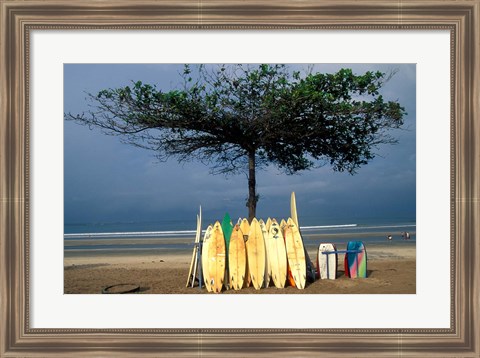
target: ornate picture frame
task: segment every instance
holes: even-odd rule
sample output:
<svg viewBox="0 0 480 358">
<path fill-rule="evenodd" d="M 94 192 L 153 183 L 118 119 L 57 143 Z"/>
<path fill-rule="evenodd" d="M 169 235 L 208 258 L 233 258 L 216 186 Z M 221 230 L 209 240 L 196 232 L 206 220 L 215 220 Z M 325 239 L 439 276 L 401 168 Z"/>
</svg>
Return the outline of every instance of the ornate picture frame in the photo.
<svg viewBox="0 0 480 358">
<path fill-rule="evenodd" d="M 0 0 L 1 21 L 0 94 L 0 300 L 1 314 L 0 355 L 5 357 L 36 356 L 158 356 L 239 355 L 268 356 L 274 355 L 329 356 L 449 356 L 476 357 L 480 355 L 479 338 L 479 222 L 480 158 L 478 135 L 480 106 L 479 97 L 480 2 L 476 0 L 462 0 L 454 2 L 420 0 L 399 2 L 381 1 L 284 1 L 270 2 L 257 0 L 225 3 L 219 1 L 179 2 L 147 0 L 135 2 L 117 1 L 74 1 L 60 0 L 32 1 Z M 30 202 L 29 89 L 29 60 L 30 34 L 32 30 L 47 29 L 183 29 L 192 30 L 227 29 L 246 30 L 307 29 L 391 30 L 449 30 L 451 37 L 451 128 L 451 321 L 450 328 L 442 329 L 141 329 L 55 329 L 30 327 L 29 234 Z"/>
</svg>

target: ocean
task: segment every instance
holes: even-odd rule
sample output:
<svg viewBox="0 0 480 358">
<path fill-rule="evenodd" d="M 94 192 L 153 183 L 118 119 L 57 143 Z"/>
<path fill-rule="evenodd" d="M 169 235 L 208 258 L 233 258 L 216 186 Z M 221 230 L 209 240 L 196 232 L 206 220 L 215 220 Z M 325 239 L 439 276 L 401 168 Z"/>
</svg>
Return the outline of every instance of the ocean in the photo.
<svg viewBox="0 0 480 358">
<path fill-rule="evenodd" d="M 77 256 L 106 255 L 139 254 L 160 254 L 164 252 L 190 252 L 193 248 L 195 233 L 195 220 L 172 220 L 168 221 L 142 222 L 66 224 L 64 228 L 64 257 Z M 318 225 L 314 225 L 306 218 L 305 225 L 301 225 L 301 232 L 305 245 L 309 250 L 317 247 L 321 242 L 331 242 L 340 247 L 346 246 L 348 241 L 363 241 L 365 245 L 372 244 L 388 243 L 394 245 L 399 245 L 408 243 L 401 236 L 407 231 L 410 235 L 410 243 L 416 242 L 416 223 L 412 221 L 390 221 L 386 220 L 368 221 L 348 221 L 341 223 Z M 205 230 L 208 223 L 216 221 L 205 219 L 201 229 Z M 388 235 L 392 235 L 392 241 L 387 240 Z"/>
</svg>

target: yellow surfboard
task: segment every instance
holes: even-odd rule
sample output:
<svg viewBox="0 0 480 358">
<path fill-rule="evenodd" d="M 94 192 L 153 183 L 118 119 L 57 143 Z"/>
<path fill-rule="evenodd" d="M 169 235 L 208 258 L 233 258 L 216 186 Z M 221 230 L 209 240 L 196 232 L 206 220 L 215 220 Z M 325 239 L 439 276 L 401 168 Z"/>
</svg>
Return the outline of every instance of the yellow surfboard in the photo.
<svg viewBox="0 0 480 358">
<path fill-rule="evenodd" d="M 290 267 L 287 259 L 287 274 L 288 284 L 295 287 L 296 285 L 291 272 Z M 286 236 L 285 238 L 286 233 L 287 223 L 285 220 L 286 219 L 282 219 L 280 223 L 281 232 L 282 232 L 284 239 L 285 242 L 286 240 Z"/>
<path fill-rule="evenodd" d="M 284 238 L 280 227 L 276 220 L 272 218 L 270 228 L 266 237 L 266 244 L 268 255 L 268 261 L 270 264 L 271 273 L 271 277 L 274 283 L 275 287 L 280 288 L 284 288 L 285 286 L 287 274 L 287 258 Z"/>
<path fill-rule="evenodd" d="M 261 219 L 257 222 L 259 222 L 261 229 L 265 245 L 265 279 L 264 286 L 265 288 L 269 286 L 271 278 L 271 270 L 269 260 L 269 248 L 267 244 L 266 245 L 266 241 L 268 234 L 268 230 L 266 229 L 266 225 L 262 219 Z"/>
<path fill-rule="evenodd" d="M 250 229 L 248 237 L 248 240 L 246 244 L 247 248 L 248 264 L 253 285 L 258 291 L 264 283 L 265 269 L 265 245 L 261 228 L 259 223 L 255 217 L 250 224 Z"/>
<path fill-rule="evenodd" d="M 241 220 L 240 229 L 243 234 L 245 243 L 248 239 L 248 235 L 250 230 L 250 225 L 247 219 L 245 218 Z M 245 278 L 244 287 L 249 287 L 251 283 L 250 270 L 249 272 L 248 261 L 248 253 L 247 254 L 247 260 Z M 248 252 L 248 248 L 246 246 L 246 251 Z"/>
<path fill-rule="evenodd" d="M 288 263 L 296 286 L 299 289 L 304 289 L 306 281 L 306 268 L 305 251 L 302 239 L 297 226 L 290 217 L 287 222 L 285 233 L 285 240 Z"/>
<path fill-rule="evenodd" d="M 270 230 L 271 222 L 272 224 L 272 219 L 269 217 L 268 217 L 266 222 L 265 223 L 266 228 L 267 232 Z"/>
<path fill-rule="evenodd" d="M 305 246 L 304 245 L 305 252 L 306 270 L 307 276 L 307 280 L 310 282 L 314 282 L 316 277 L 316 274 L 315 267 L 309 256 L 308 251 L 307 251 Z M 293 221 L 297 227 L 301 238 L 300 228 L 297 211 L 295 194 L 296 193 L 292 192 L 291 197 L 291 217 Z"/>
<path fill-rule="evenodd" d="M 209 242 L 213 228 L 213 227 L 214 226 L 210 225 L 206 229 L 203 241 L 202 252 L 201 260 L 202 264 L 202 273 L 204 280 L 205 286 L 208 292 L 211 292 L 211 287 L 208 280 L 209 275 L 208 270 L 209 272 L 208 257 L 208 248 Z"/>
<path fill-rule="evenodd" d="M 221 292 L 223 286 L 225 275 L 226 253 L 226 247 L 221 225 L 219 221 L 214 224 L 208 244 L 208 280 L 211 287 L 212 292 L 218 293 Z"/>
<path fill-rule="evenodd" d="M 243 286 L 245 281 L 246 267 L 246 252 L 245 243 L 242 232 L 239 225 L 235 225 L 230 238 L 229 253 L 228 258 L 229 256 L 228 266 L 229 264 L 229 278 L 231 286 L 235 290 L 240 290 Z"/>
</svg>

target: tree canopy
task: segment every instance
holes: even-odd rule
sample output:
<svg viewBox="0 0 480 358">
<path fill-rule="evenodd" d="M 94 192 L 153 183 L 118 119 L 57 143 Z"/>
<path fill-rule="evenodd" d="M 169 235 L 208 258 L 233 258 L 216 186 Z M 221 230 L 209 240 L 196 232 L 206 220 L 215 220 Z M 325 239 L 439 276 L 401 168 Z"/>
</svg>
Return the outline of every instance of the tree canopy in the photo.
<svg viewBox="0 0 480 358">
<path fill-rule="evenodd" d="M 283 64 L 262 64 L 257 66 L 249 65 L 211 65 L 185 66 L 176 89 L 165 91 L 158 89 L 156 85 L 135 82 L 130 86 L 103 90 L 96 94 L 88 94 L 91 108 L 87 114 L 66 114 L 65 118 L 88 126 L 101 128 L 107 134 L 120 136 L 123 142 L 154 151 L 157 158 L 164 160 L 173 156 L 180 161 L 199 160 L 210 166 L 213 173 L 233 174 L 244 171 L 248 177 L 249 196 L 247 202 L 250 218 L 254 217 L 258 198 L 256 191 L 256 170 L 272 164 L 289 174 L 328 164 L 334 170 L 354 174 L 358 168 L 375 157 L 375 150 L 379 144 L 392 144 L 397 142 L 387 131 L 402 127 L 405 110 L 397 101 L 385 101 L 379 91 L 390 75 L 380 72 L 369 71 L 358 76 L 350 69 L 342 69 L 334 74 L 293 71 Z"/>
</svg>

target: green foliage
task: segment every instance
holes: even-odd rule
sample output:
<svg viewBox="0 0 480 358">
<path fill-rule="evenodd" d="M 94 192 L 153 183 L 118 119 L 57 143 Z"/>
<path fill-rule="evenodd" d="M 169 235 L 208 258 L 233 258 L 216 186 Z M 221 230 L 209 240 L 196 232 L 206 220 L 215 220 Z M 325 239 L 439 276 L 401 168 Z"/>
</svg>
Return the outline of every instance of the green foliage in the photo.
<svg viewBox="0 0 480 358">
<path fill-rule="evenodd" d="M 354 173 L 358 167 L 365 164 L 374 157 L 374 147 L 380 143 L 394 143 L 394 139 L 386 135 L 386 130 L 400 127 L 403 123 L 404 109 L 398 102 L 386 102 L 379 93 L 386 75 L 380 72 L 367 72 L 362 75 L 355 75 L 351 69 L 342 69 L 334 74 L 314 73 L 303 75 L 298 71 L 290 72 L 285 65 L 278 64 L 272 65 L 262 64 L 256 67 L 239 65 L 235 66 L 223 65 L 213 69 L 203 65 L 193 68 L 186 64 L 182 73 L 183 87 L 163 93 L 153 85 L 136 82 L 132 86 L 103 90 L 91 98 L 96 104 L 102 119 L 93 113 L 91 118 L 73 117 L 88 124 L 99 126 L 116 134 L 125 135 L 130 143 L 155 150 L 160 158 L 176 155 L 182 160 L 197 158 L 214 165 L 215 170 L 226 173 L 244 170 L 246 161 L 241 159 L 251 153 L 255 153 L 257 168 L 272 162 L 290 174 L 317 165 L 330 164 L 334 170 Z"/>
</svg>

